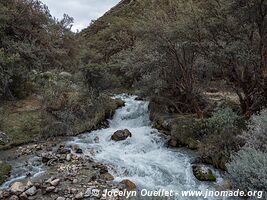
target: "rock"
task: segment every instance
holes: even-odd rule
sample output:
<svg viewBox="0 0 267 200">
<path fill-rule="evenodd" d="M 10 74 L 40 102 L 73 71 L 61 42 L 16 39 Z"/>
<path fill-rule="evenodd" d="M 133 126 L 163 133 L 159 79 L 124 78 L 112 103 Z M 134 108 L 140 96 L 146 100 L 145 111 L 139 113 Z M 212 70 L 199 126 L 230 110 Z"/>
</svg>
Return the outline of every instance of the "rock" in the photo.
<svg viewBox="0 0 267 200">
<path fill-rule="evenodd" d="M 107 181 L 113 181 L 114 179 L 114 178 L 111 174 L 107 172 L 107 173 L 102 174 L 100 175 L 101 179 L 103 179 Z"/>
<path fill-rule="evenodd" d="M 26 186 L 22 183 L 20 182 L 16 182 L 12 184 L 10 188 L 10 191 L 14 194 L 20 194 L 26 190 Z"/>
<path fill-rule="evenodd" d="M 83 152 L 83 151 L 78 144 L 75 144 L 75 146 L 74 144 L 72 148 L 74 152 L 78 154 L 82 154 Z"/>
<path fill-rule="evenodd" d="M 95 144 L 96 143 L 99 143 L 100 140 L 98 136 L 97 135 L 94 139 Z"/>
<path fill-rule="evenodd" d="M 84 197 L 90 197 L 92 194 L 92 188 L 87 188 L 84 194 Z"/>
<path fill-rule="evenodd" d="M 67 198 L 63 197 L 59 197 L 55 200 L 65 200 Z"/>
<path fill-rule="evenodd" d="M 26 193 L 25 194 L 29 196 L 32 196 L 36 194 L 37 192 L 37 190 L 35 186 L 33 186 L 24 192 Z"/>
<path fill-rule="evenodd" d="M 75 199 L 83 199 L 84 195 L 84 193 L 83 192 L 79 192 L 79 193 L 75 195 Z"/>
<path fill-rule="evenodd" d="M 8 198 L 10 196 L 10 192 L 6 190 L 2 190 L 4 191 L 0 190 L 0 199 L 3 198 Z"/>
<path fill-rule="evenodd" d="M 5 145 L 5 144 L 9 143 L 10 139 L 6 134 L 0 131 L 0 143 L 1 145 Z"/>
<path fill-rule="evenodd" d="M 61 179 L 56 179 L 54 180 L 49 183 L 53 186 L 57 186 L 59 184 L 60 180 Z"/>
<path fill-rule="evenodd" d="M 168 146 L 173 147 L 177 147 L 178 145 L 178 144 L 177 140 L 174 139 L 170 139 L 168 142 Z"/>
<path fill-rule="evenodd" d="M 41 154 L 42 162 L 43 163 L 48 163 L 51 159 L 55 158 L 53 157 L 55 156 L 50 153 L 43 153 Z"/>
<path fill-rule="evenodd" d="M 60 76 L 64 78 L 71 78 L 72 76 L 70 73 L 66 72 L 62 72 L 58 74 L 60 75 L 58 76 Z"/>
<path fill-rule="evenodd" d="M 72 182 L 73 184 L 77 184 L 78 183 L 78 179 L 74 179 Z"/>
<path fill-rule="evenodd" d="M 19 200 L 19 197 L 17 195 L 13 195 L 8 199 L 11 200 Z"/>
<path fill-rule="evenodd" d="M 71 150 L 63 147 L 64 148 L 60 147 L 59 147 L 57 151 L 58 154 L 70 154 L 71 152 Z"/>
<path fill-rule="evenodd" d="M 26 188 L 28 189 L 32 187 L 33 185 L 34 184 L 30 181 L 29 180 L 26 184 Z"/>
<path fill-rule="evenodd" d="M 126 190 L 131 191 L 136 190 L 136 186 L 135 183 L 134 183 L 131 181 L 127 179 L 120 182 L 120 183 L 124 186 Z"/>
<path fill-rule="evenodd" d="M 194 176 L 199 180 L 202 181 L 216 181 L 216 178 L 212 172 L 209 168 L 203 165 L 193 165 L 192 167 Z"/>
<path fill-rule="evenodd" d="M 71 154 L 67 154 L 66 159 L 66 161 L 69 161 L 67 162 L 71 161 Z"/>
<path fill-rule="evenodd" d="M 125 102 L 123 100 L 119 99 L 115 99 L 117 108 L 119 108 L 125 106 Z"/>
<path fill-rule="evenodd" d="M 28 200 L 29 199 L 26 193 L 24 192 L 18 197 L 22 200 Z"/>
<path fill-rule="evenodd" d="M 49 193 L 54 191 L 55 189 L 55 187 L 54 186 L 50 186 L 46 188 L 46 192 L 48 192 Z"/>
<path fill-rule="evenodd" d="M 132 136 L 131 132 L 127 129 L 123 130 L 119 130 L 114 133 L 111 137 L 112 140 L 117 141 L 125 140 L 129 137 L 133 137 Z"/>
</svg>

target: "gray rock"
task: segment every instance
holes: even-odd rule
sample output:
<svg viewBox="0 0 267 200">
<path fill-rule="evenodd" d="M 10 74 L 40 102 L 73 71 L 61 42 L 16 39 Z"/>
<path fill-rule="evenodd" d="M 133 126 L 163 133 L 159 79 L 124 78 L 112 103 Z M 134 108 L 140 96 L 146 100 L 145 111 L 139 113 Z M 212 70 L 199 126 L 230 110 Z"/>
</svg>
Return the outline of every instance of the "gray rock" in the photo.
<svg viewBox="0 0 267 200">
<path fill-rule="evenodd" d="M 90 197 L 92 194 L 92 188 L 87 188 L 84 194 L 84 197 Z"/>
<path fill-rule="evenodd" d="M 69 161 L 67 162 L 71 161 L 71 154 L 67 154 L 66 159 L 66 161 Z"/>
<path fill-rule="evenodd" d="M 63 197 L 59 197 L 55 200 L 65 200 L 67 198 Z"/>
<path fill-rule="evenodd" d="M 54 180 L 49 183 L 53 186 L 57 186 L 59 184 L 60 180 L 61 179 L 56 179 Z"/>
<path fill-rule="evenodd" d="M 37 190 L 35 186 L 32 186 L 32 187 L 25 191 L 25 194 L 29 196 L 34 196 L 37 192 Z"/>
<path fill-rule="evenodd" d="M 50 186 L 46 188 L 46 192 L 51 192 L 55 190 L 55 187 L 54 186 Z"/>
<path fill-rule="evenodd" d="M 60 75 L 58 76 L 60 76 L 64 78 L 69 78 L 73 76 L 69 73 L 67 72 L 62 72 L 58 74 Z"/>
<path fill-rule="evenodd" d="M 75 199 L 83 199 L 84 197 L 84 193 L 83 192 L 79 192 L 79 193 L 75 195 Z"/>
</svg>

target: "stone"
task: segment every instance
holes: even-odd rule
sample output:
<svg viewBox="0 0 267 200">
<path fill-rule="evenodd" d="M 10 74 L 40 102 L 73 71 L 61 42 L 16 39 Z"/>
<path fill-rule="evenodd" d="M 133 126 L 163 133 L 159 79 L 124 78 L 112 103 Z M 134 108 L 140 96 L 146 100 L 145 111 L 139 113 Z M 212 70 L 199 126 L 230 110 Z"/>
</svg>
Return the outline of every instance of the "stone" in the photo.
<svg viewBox="0 0 267 200">
<path fill-rule="evenodd" d="M 178 144 L 177 140 L 174 139 L 170 139 L 168 142 L 168 146 L 173 147 L 177 147 L 178 145 Z"/>
<path fill-rule="evenodd" d="M 26 193 L 24 192 L 18 197 L 22 200 L 28 200 L 29 199 Z"/>
<path fill-rule="evenodd" d="M 32 187 L 33 185 L 34 184 L 30 181 L 29 180 L 26 184 L 26 188 L 28 189 Z"/>
<path fill-rule="evenodd" d="M 101 179 L 103 179 L 107 181 L 113 181 L 114 179 L 114 178 L 111 174 L 107 172 L 108 173 L 101 174 L 100 178 L 101 176 Z"/>
<path fill-rule="evenodd" d="M 46 188 L 46 192 L 49 192 L 47 193 L 52 192 L 56 189 L 55 188 L 54 186 L 50 186 Z"/>
<path fill-rule="evenodd" d="M 67 198 L 63 197 L 59 197 L 55 200 L 65 200 Z"/>
<path fill-rule="evenodd" d="M 96 143 L 99 143 L 100 141 L 99 137 L 97 135 L 94 139 L 95 144 Z"/>
<path fill-rule="evenodd" d="M 25 194 L 29 196 L 34 196 L 37 192 L 37 190 L 35 186 L 32 186 L 32 187 L 25 191 Z"/>
<path fill-rule="evenodd" d="M 7 134 L 0 131 L 0 144 L 4 145 L 8 143 L 10 140 L 10 139 L 7 135 Z"/>
<path fill-rule="evenodd" d="M 66 159 L 66 161 L 69 161 L 67 162 L 71 161 L 71 156 L 72 158 L 71 154 L 67 154 Z"/>
<path fill-rule="evenodd" d="M 49 183 L 53 186 L 57 186 L 59 184 L 60 180 L 61 179 L 56 179 L 54 180 Z"/>
<path fill-rule="evenodd" d="M 17 195 L 13 195 L 8 199 L 11 200 L 19 200 L 19 197 Z"/>
<path fill-rule="evenodd" d="M 136 190 L 136 186 L 135 183 L 134 183 L 131 181 L 127 179 L 124 180 L 120 182 L 123 186 L 124 186 L 126 190 L 131 191 L 132 191 Z"/>
<path fill-rule="evenodd" d="M 80 147 L 80 146 L 76 144 L 72 146 L 74 147 L 72 148 L 74 152 L 78 154 L 82 154 L 83 152 L 83 151 Z"/>
<path fill-rule="evenodd" d="M 92 188 L 87 188 L 84 194 L 84 197 L 90 197 L 92 194 Z"/>
<path fill-rule="evenodd" d="M 77 184 L 78 183 L 78 179 L 74 179 L 72 182 L 73 184 Z"/>
<path fill-rule="evenodd" d="M 16 182 L 12 184 L 10 188 L 10 191 L 14 194 L 20 194 L 26 190 L 26 186 L 22 183 L 20 182 Z"/>
<path fill-rule="evenodd" d="M 79 193 L 75 195 L 75 199 L 83 199 L 84 197 L 84 193 L 83 192 L 79 192 Z"/>
<path fill-rule="evenodd" d="M 50 153 L 43 153 L 41 154 L 42 162 L 43 163 L 48 163 L 50 160 L 54 158 L 54 156 Z"/>
<path fill-rule="evenodd" d="M 67 148 L 65 148 L 59 147 L 57 151 L 58 154 L 70 154 L 71 152 L 71 150 Z"/>
<path fill-rule="evenodd" d="M 69 73 L 67 72 L 62 72 L 58 74 L 60 75 L 58 76 L 60 76 L 64 78 L 69 78 L 73 76 Z"/>
<path fill-rule="evenodd" d="M 111 137 L 112 140 L 115 141 L 120 141 L 125 140 L 129 137 L 133 137 L 132 136 L 131 132 L 127 129 L 123 129 L 125 130 L 119 130 L 114 133 Z"/>
<path fill-rule="evenodd" d="M 212 181 L 212 182 L 216 181 L 216 178 L 213 173 L 211 169 L 203 165 L 192 165 L 193 173 L 196 178 L 201 181 Z"/>
</svg>

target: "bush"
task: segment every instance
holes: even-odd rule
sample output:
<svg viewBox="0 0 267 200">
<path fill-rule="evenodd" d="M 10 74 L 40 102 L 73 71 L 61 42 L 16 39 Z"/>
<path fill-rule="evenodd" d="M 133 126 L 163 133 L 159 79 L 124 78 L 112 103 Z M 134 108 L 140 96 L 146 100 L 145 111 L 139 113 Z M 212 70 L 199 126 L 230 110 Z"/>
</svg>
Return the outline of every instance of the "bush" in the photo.
<svg viewBox="0 0 267 200">
<path fill-rule="evenodd" d="M 254 149 L 259 150 L 263 152 L 267 152 L 267 110 L 264 110 L 257 115 L 253 115 L 251 119 L 248 127 L 248 131 L 244 134 L 244 137 L 246 140 L 247 141 L 246 146 Z"/>
<path fill-rule="evenodd" d="M 229 108 L 224 108 L 226 109 L 219 110 L 213 114 L 211 118 L 205 119 L 201 122 L 201 126 L 200 131 L 203 138 L 199 146 L 200 155 L 204 160 L 206 162 L 212 164 L 217 167 L 225 170 L 226 168 L 225 164 L 229 161 L 231 153 L 237 152 L 240 148 L 244 144 L 242 139 L 237 136 L 242 132 L 242 127 L 240 122 L 242 121 L 240 117 Z"/>
<path fill-rule="evenodd" d="M 235 186 L 241 190 L 248 191 L 267 191 L 267 175 L 266 177 L 267 171 L 267 153 L 262 152 L 256 150 L 252 148 L 244 148 L 232 157 L 232 161 L 228 164 L 227 165 L 228 172 L 229 172 L 233 180 Z"/>
</svg>

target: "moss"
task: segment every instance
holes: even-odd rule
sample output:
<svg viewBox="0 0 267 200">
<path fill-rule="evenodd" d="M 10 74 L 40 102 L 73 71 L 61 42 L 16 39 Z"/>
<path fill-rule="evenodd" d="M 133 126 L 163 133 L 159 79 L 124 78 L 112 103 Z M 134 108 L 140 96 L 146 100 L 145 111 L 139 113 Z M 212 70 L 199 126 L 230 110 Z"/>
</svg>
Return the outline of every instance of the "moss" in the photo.
<svg viewBox="0 0 267 200">
<path fill-rule="evenodd" d="M 0 160 L 0 184 L 1 184 L 9 177 L 11 170 L 11 166 L 4 162 Z"/>
<path fill-rule="evenodd" d="M 211 169 L 205 169 L 200 166 L 193 166 L 193 172 L 196 178 L 201 181 L 212 181 L 212 182 L 216 181 L 216 178 L 212 172 Z"/>
</svg>

